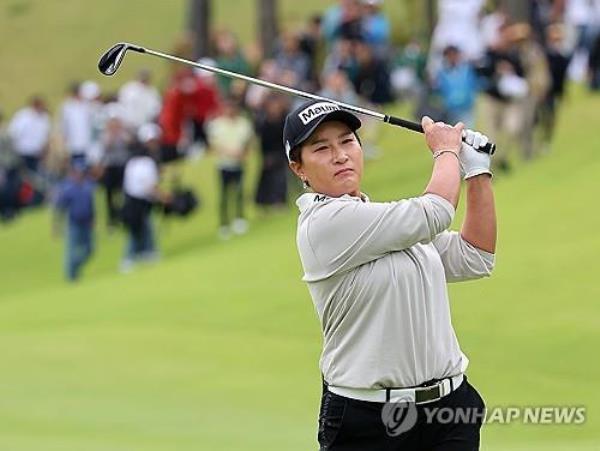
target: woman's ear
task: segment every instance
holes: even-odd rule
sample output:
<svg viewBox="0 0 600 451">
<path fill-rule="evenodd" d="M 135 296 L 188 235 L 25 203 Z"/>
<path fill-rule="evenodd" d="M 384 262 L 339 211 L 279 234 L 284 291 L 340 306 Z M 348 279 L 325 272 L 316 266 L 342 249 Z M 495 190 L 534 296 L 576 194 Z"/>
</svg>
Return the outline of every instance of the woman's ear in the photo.
<svg viewBox="0 0 600 451">
<path fill-rule="evenodd" d="M 304 180 L 305 177 L 302 171 L 302 167 L 301 163 L 294 161 L 289 162 L 289 166 L 292 171 L 296 176 L 302 180 Z"/>
</svg>

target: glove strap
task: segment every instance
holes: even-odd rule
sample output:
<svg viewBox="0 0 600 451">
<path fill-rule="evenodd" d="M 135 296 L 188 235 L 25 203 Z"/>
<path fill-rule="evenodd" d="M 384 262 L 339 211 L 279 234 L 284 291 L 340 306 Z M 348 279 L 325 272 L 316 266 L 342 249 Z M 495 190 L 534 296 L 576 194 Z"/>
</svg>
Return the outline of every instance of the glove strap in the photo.
<svg viewBox="0 0 600 451">
<path fill-rule="evenodd" d="M 493 178 L 493 174 L 491 170 L 483 169 L 477 169 L 469 173 L 464 175 L 464 180 L 467 180 L 474 177 L 481 175 L 486 174 L 490 176 L 490 178 Z"/>
</svg>

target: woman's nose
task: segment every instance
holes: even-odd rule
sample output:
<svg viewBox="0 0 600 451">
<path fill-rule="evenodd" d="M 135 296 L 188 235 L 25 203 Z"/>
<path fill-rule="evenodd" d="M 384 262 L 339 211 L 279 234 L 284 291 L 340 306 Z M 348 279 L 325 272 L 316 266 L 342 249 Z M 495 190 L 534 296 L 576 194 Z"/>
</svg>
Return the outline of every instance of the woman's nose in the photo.
<svg viewBox="0 0 600 451">
<path fill-rule="evenodd" d="M 349 158 L 346 152 L 343 148 L 339 146 L 335 146 L 333 152 L 333 157 L 334 163 L 345 163 L 348 159 Z"/>
</svg>

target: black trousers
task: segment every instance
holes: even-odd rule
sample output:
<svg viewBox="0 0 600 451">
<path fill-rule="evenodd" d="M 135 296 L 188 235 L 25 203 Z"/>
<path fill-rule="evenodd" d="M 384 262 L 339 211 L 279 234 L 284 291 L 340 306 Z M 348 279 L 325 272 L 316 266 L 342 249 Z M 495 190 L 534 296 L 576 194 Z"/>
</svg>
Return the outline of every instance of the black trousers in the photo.
<svg viewBox="0 0 600 451">
<path fill-rule="evenodd" d="M 235 203 L 235 218 L 243 218 L 243 168 L 231 169 L 220 168 L 220 172 L 220 225 L 225 226 L 229 225 L 229 205 L 232 196 Z"/>
<path fill-rule="evenodd" d="M 119 220 L 119 216 L 122 206 L 122 200 L 119 198 L 122 191 L 124 172 L 124 166 L 106 166 L 102 181 L 105 187 L 107 209 L 108 215 L 107 213 L 108 224 L 112 226 L 118 224 Z"/>
<path fill-rule="evenodd" d="M 454 391 L 438 401 L 425 404 L 411 405 L 413 422 L 409 420 L 411 414 L 401 415 L 390 421 L 390 405 L 379 403 L 361 401 L 343 397 L 330 392 L 324 385 L 319 418 L 318 439 L 321 451 L 331 450 L 340 451 L 479 451 L 480 432 L 485 410 L 485 403 L 475 388 L 469 384 L 465 376 L 463 383 Z M 455 419 L 449 420 L 451 414 L 458 411 L 463 412 Z M 469 412 L 468 419 L 465 412 Z"/>
</svg>

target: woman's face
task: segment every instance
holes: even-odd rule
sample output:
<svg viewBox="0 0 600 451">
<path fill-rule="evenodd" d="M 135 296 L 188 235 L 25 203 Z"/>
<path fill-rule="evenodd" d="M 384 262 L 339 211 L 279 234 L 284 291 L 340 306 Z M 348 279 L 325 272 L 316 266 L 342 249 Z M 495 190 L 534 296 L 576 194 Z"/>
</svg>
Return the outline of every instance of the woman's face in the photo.
<svg viewBox="0 0 600 451">
<path fill-rule="evenodd" d="M 363 169 L 363 159 L 362 148 L 355 135 L 346 124 L 336 121 L 322 123 L 303 144 L 300 152 L 301 156 L 301 163 L 292 161 L 289 166 L 299 178 L 306 181 L 314 191 L 334 197 L 339 197 L 345 194 L 360 196 L 360 185 Z"/>
</svg>

